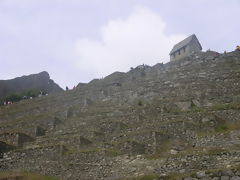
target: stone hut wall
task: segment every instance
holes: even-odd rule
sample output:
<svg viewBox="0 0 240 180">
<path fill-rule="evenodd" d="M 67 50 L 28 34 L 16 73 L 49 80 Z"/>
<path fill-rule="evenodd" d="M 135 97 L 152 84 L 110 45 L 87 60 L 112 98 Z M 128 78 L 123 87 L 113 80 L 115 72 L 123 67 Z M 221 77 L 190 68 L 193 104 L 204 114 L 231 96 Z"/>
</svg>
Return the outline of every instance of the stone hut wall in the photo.
<svg viewBox="0 0 240 180">
<path fill-rule="evenodd" d="M 33 138 L 25 134 L 21 133 L 3 133 L 5 134 L 0 134 L 0 141 L 5 142 L 7 144 L 14 146 L 22 146 L 24 143 L 33 141 Z"/>
</svg>

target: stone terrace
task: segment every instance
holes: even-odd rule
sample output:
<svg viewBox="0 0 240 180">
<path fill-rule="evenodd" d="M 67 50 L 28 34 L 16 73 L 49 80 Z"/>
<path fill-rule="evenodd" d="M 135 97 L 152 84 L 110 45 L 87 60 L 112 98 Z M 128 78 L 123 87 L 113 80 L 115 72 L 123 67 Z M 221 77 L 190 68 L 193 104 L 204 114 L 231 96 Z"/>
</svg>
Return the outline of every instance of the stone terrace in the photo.
<svg viewBox="0 0 240 180">
<path fill-rule="evenodd" d="M 25 100 L 18 103 L 0 108 L 0 171 L 12 171 L 21 169 L 71 180 L 76 179 L 122 179 L 154 174 L 166 178 L 178 173 L 182 179 L 190 174 L 198 173 L 188 178 L 198 178 L 200 172 L 215 171 L 228 168 L 238 168 L 240 160 L 240 110 L 240 53 L 236 51 L 226 54 L 220 54 L 215 52 L 197 53 L 179 61 L 156 65 L 152 67 L 146 66 L 140 66 L 126 73 L 115 72 L 103 79 L 96 79 L 87 84 L 81 84 L 74 90 L 29 100 Z M 238 176 L 237 171 L 233 171 L 232 175 L 227 177 Z"/>
</svg>

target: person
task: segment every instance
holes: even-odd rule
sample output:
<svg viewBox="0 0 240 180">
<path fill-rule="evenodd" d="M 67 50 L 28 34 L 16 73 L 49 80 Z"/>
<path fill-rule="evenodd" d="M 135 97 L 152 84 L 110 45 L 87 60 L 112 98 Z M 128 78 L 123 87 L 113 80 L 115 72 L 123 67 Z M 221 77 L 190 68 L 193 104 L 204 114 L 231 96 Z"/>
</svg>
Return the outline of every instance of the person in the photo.
<svg viewBox="0 0 240 180">
<path fill-rule="evenodd" d="M 238 46 L 240 45 L 236 46 L 236 50 L 240 51 L 240 46 Z"/>
<path fill-rule="evenodd" d="M 67 85 L 66 87 L 66 91 L 70 90 L 69 89 Z"/>
</svg>

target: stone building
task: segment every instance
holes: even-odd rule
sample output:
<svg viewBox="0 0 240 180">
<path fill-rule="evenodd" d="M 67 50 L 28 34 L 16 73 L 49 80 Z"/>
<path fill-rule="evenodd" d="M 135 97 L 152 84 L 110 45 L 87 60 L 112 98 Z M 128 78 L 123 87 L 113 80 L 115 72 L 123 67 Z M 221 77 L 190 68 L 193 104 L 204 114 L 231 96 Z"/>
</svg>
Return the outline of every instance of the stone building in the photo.
<svg viewBox="0 0 240 180">
<path fill-rule="evenodd" d="M 195 34 L 193 34 L 182 41 L 175 45 L 174 46 L 170 53 L 170 61 L 173 61 L 178 60 L 185 57 L 189 55 L 193 52 L 197 52 L 202 50 L 202 47 Z"/>
</svg>

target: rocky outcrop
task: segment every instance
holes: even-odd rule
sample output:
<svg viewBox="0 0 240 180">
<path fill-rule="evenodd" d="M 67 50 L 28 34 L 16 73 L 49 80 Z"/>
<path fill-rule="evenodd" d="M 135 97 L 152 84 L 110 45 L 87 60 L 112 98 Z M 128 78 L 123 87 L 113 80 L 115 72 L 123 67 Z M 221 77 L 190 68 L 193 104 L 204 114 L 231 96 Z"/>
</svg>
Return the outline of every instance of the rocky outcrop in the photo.
<svg viewBox="0 0 240 180">
<path fill-rule="evenodd" d="M 48 93 L 59 92 L 63 91 L 61 87 L 58 85 L 52 80 L 51 80 L 49 75 L 48 72 L 44 71 L 37 74 L 27 75 L 29 76 L 24 76 L 9 80 L 0 80 L 0 98 L 1 98 L 14 93 L 20 93 L 26 90 L 31 89 L 37 89 L 47 91 Z"/>
</svg>

